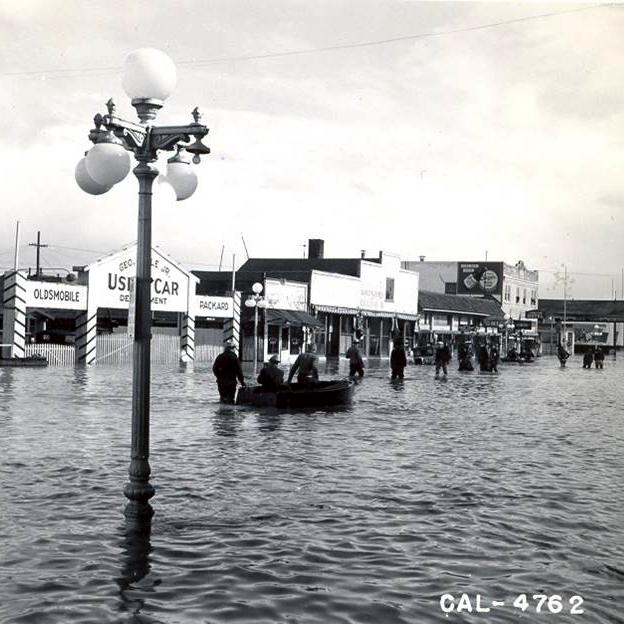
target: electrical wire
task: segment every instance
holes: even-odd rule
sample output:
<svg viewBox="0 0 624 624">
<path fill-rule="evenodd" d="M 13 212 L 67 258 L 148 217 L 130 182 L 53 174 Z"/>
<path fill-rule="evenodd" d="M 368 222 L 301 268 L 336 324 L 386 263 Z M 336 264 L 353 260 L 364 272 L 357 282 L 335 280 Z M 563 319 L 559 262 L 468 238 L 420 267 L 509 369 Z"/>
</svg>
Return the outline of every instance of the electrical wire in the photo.
<svg viewBox="0 0 624 624">
<path fill-rule="evenodd" d="M 529 21 L 602 8 L 613 7 L 613 3 L 600 4 L 554 12 L 532 15 L 473 26 L 447 30 L 426 32 L 383 39 L 311 48 L 307 48 L 260 54 L 219 57 L 205 59 L 176 61 L 176 65 L 189 67 L 234 62 L 268 59 L 344 50 L 384 45 L 400 42 L 471 32 L 515 24 Z M 39 70 L 31 70 L 0 73 L 0 77 L 20 77 L 46 75 L 53 77 L 62 77 L 69 74 L 75 75 L 80 73 L 105 72 L 119 72 L 120 66 L 103 67 L 66 68 Z"/>
</svg>

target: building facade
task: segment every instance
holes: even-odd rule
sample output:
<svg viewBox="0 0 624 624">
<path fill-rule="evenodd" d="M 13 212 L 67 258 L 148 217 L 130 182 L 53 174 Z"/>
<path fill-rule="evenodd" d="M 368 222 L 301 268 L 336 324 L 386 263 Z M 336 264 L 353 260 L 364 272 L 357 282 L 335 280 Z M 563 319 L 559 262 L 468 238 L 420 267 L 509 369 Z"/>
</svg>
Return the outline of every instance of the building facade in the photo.
<svg viewBox="0 0 624 624">
<path fill-rule="evenodd" d="M 250 259 L 240 268 L 240 272 L 256 272 L 275 279 L 289 279 L 304 283 L 308 286 L 308 310 L 319 323 L 309 335 L 316 345 L 318 354 L 327 357 L 338 357 L 343 355 L 354 339 L 359 340 L 361 351 L 368 357 L 388 357 L 392 338 L 401 336 L 408 341 L 413 338 L 418 317 L 418 273 L 401 267 L 401 260 L 397 255 L 381 252 L 375 258 L 325 258 L 323 241 L 316 239 L 309 242 L 310 257 L 298 259 Z"/>
<path fill-rule="evenodd" d="M 527 269 L 524 262 L 520 261 L 514 265 L 498 261 L 428 261 L 424 260 L 403 262 L 403 266 L 420 274 L 421 290 L 429 292 L 494 298 L 500 304 L 504 314 L 515 320 L 527 319 L 527 311 L 537 308 L 539 300 L 539 272 Z"/>
</svg>

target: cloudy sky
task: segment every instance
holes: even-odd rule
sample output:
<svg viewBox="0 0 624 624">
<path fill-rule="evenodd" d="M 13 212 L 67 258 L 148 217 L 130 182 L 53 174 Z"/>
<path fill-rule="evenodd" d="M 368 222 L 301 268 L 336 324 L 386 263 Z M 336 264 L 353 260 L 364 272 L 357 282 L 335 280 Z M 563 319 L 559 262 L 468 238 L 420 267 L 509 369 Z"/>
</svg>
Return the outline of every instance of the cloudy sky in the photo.
<svg viewBox="0 0 624 624">
<path fill-rule="evenodd" d="M 565 262 L 574 276 L 571 296 L 610 298 L 614 287 L 621 294 L 624 241 L 624 5 L 520 2 L 496 3 L 345 0 L 100 1 L 0 0 L 0 146 L 3 204 L 0 237 L 0 267 L 12 264 L 15 222 L 22 222 L 22 245 L 35 240 L 37 229 L 42 231 L 44 266 L 70 266 L 119 248 L 136 237 L 136 180 L 131 176 L 101 197 L 86 196 L 76 185 L 73 170 L 87 148 L 92 119 L 111 95 L 117 101 L 118 113 L 134 119 L 134 112 L 121 87 L 121 68 L 126 55 L 135 48 L 149 46 L 165 50 L 178 65 L 178 85 L 159 117 L 161 124 L 186 123 L 195 104 L 203 110 L 212 155 L 201 162 L 198 191 L 188 201 L 154 207 L 154 241 L 189 267 L 207 268 L 218 264 L 223 244 L 229 263 L 233 252 L 243 260 L 242 232 L 251 256 L 300 256 L 307 237 L 325 238 L 327 255 L 350 256 L 386 249 L 409 259 L 477 259 L 524 260 L 528 267 L 542 270 L 541 297 L 562 295 L 561 286 L 554 288 L 553 273 Z M 21 248 L 22 266 L 33 265 L 34 248 Z"/>
</svg>

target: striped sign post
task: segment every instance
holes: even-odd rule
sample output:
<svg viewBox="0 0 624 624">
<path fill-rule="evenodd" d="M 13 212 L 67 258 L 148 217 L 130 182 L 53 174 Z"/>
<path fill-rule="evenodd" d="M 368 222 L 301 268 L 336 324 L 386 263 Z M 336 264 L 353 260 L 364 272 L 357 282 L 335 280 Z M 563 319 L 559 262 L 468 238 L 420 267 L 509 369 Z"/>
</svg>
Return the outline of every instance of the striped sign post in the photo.
<svg viewBox="0 0 624 624">
<path fill-rule="evenodd" d="M 76 327 L 75 331 L 76 335 L 76 363 L 83 364 L 89 365 L 94 363 L 96 359 L 97 329 L 97 308 L 89 308 L 85 311 L 80 313 L 76 320 Z"/>
<path fill-rule="evenodd" d="M 233 343 L 237 351 L 239 351 L 240 343 L 240 330 L 241 308 L 241 292 L 235 291 L 233 294 L 233 317 L 225 319 L 223 327 L 223 336 L 224 344 L 231 340 Z"/>
<path fill-rule="evenodd" d="M 193 362 L 195 359 L 195 317 L 187 313 L 180 313 L 180 362 Z"/>
<path fill-rule="evenodd" d="M 21 271 L 10 271 L 4 274 L 3 305 L 3 326 L 2 353 L 3 357 L 23 358 L 25 354 L 26 324 L 26 274 Z"/>
</svg>

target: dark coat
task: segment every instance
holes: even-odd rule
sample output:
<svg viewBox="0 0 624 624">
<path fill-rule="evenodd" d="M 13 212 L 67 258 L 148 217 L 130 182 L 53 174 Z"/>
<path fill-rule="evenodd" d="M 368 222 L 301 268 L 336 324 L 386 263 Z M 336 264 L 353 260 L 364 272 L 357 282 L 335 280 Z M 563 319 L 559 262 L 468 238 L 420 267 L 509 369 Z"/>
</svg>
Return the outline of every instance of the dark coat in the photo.
<svg viewBox="0 0 624 624">
<path fill-rule="evenodd" d="M 244 384 L 244 379 L 241 364 L 239 359 L 234 351 L 230 350 L 227 350 L 217 356 L 213 365 L 213 372 L 217 379 L 217 382 L 235 384 L 237 378 L 241 384 Z"/>
<path fill-rule="evenodd" d="M 263 367 L 256 381 L 266 388 L 273 389 L 277 389 L 283 383 L 284 377 L 284 372 L 276 365 L 267 362 Z"/>
<path fill-rule="evenodd" d="M 395 347 L 392 351 L 390 357 L 390 365 L 392 370 L 403 369 L 407 366 L 407 361 L 406 354 L 404 349 Z"/>
<path fill-rule="evenodd" d="M 451 359 L 451 354 L 448 346 L 444 345 L 443 346 L 436 348 L 435 355 L 435 360 L 436 364 L 439 363 L 447 364 Z"/>
</svg>

